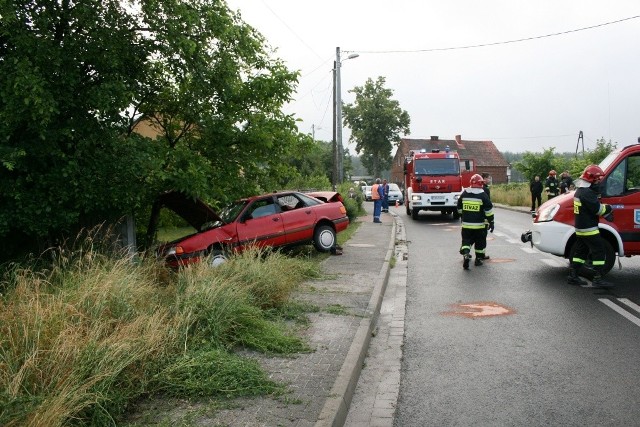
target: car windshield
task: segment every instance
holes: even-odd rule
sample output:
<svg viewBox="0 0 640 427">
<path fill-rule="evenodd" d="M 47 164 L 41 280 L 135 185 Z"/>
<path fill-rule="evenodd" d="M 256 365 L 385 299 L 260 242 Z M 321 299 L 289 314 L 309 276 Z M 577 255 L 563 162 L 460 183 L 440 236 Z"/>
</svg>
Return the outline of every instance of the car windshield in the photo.
<svg viewBox="0 0 640 427">
<path fill-rule="evenodd" d="M 400 189 L 398 185 L 393 183 L 389 184 L 389 190 L 392 191 L 400 191 Z"/>
<path fill-rule="evenodd" d="M 243 210 L 247 203 L 247 200 L 238 200 L 227 205 L 218 213 L 220 217 L 225 224 L 228 224 L 236 220 L 236 219 L 240 214 Z"/>
</svg>

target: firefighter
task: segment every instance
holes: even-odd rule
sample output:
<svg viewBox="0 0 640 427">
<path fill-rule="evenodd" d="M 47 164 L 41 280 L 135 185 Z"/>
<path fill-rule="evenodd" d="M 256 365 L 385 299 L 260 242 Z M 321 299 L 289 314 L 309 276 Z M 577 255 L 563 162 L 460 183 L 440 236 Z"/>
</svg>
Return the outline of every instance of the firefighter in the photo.
<svg viewBox="0 0 640 427">
<path fill-rule="evenodd" d="M 556 177 L 556 170 L 550 170 L 548 176 L 545 181 L 545 189 L 548 199 L 549 200 L 559 194 L 559 183 Z"/>
<path fill-rule="evenodd" d="M 463 269 L 468 270 L 471 257 L 471 247 L 474 246 L 474 251 L 476 256 L 474 266 L 482 266 L 486 247 L 486 230 L 494 232 L 494 221 L 493 206 L 490 199 L 483 189 L 484 179 L 478 174 L 474 174 L 470 180 L 470 188 L 465 189 L 458 200 L 457 208 L 461 217 L 462 225 L 461 233 L 462 241 L 460 249 L 460 253 L 463 257 Z M 488 228 L 485 224 L 485 219 L 488 223 Z"/>
<path fill-rule="evenodd" d="M 568 283 L 572 285 L 587 285 L 585 281 L 578 276 L 578 271 L 585 263 L 590 253 L 595 274 L 592 281 L 592 286 L 602 288 L 614 286 L 604 280 L 602 271 L 605 264 L 605 251 L 602 237 L 599 231 L 599 217 L 601 216 L 608 221 L 613 222 L 613 213 L 610 205 L 600 203 L 599 197 L 599 186 L 604 174 L 603 170 L 597 165 L 589 165 L 585 169 L 576 184 L 577 189 L 574 195 L 574 208 L 576 239 L 576 248 L 570 264 Z"/>
</svg>

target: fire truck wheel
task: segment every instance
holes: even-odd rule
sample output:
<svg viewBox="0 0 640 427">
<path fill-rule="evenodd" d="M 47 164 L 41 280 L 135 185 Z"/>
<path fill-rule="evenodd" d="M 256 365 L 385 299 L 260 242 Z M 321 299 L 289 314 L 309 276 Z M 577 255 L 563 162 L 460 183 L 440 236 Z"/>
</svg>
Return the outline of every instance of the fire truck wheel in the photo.
<svg viewBox="0 0 640 427">
<path fill-rule="evenodd" d="M 416 208 L 413 208 L 412 213 L 412 219 L 417 220 L 419 215 L 419 212 L 420 210 Z"/>
<path fill-rule="evenodd" d="M 408 203 L 405 205 L 406 209 L 406 213 L 407 215 L 411 215 L 411 208 L 410 210 L 409 205 Z"/>
<path fill-rule="evenodd" d="M 328 225 L 320 225 L 315 229 L 314 233 L 313 244 L 317 251 L 322 252 L 329 252 L 336 242 L 336 234 L 332 227 Z"/>
<path fill-rule="evenodd" d="M 605 239 L 603 243 L 605 252 L 605 263 L 601 273 L 605 274 L 608 273 L 613 267 L 615 263 L 615 257 L 616 257 L 614 249 L 610 242 Z M 584 266 L 580 270 L 578 274 L 589 279 L 593 278 L 595 272 L 593 268 L 590 256 Z M 572 259 L 575 252 L 576 247 L 575 240 L 571 247 L 569 254 L 569 260 Z"/>
</svg>

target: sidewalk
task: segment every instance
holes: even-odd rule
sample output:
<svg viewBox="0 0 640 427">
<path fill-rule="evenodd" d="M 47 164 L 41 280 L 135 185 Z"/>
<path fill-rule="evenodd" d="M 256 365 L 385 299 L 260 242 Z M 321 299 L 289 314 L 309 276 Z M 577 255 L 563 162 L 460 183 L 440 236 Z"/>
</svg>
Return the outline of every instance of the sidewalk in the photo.
<svg viewBox="0 0 640 427">
<path fill-rule="evenodd" d="M 329 279 L 315 280 L 304 284 L 294 298 L 300 301 L 306 301 L 320 308 L 319 313 L 309 313 L 310 325 L 307 329 L 305 338 L 314 351 L 288 358 L 257 356 L 260 363 L 274 380 L 287 384 L 290 393 L 274 398 L 269 397 L 237 399 L 230 402 L 230 407 L 193 419 L 199 425 L 268 427 L 285 426 L 340 426 L 344 423 L 369 344 L 389 277 L 390 261 L 394 254 L 396 224 L 391 214 L 382 214 L 382 224 L 373 223 L 371 213 L 357 219 L 362 225 L 344 246 L 343 255 L 330 257 L 323 262 L 322 270 Z"/>
</svg>

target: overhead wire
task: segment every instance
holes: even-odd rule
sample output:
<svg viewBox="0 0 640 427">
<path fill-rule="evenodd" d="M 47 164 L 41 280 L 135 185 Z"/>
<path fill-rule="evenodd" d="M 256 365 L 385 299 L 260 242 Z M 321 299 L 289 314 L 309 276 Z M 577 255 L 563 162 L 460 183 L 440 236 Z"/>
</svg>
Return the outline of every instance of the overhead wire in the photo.
<svg viewBox="0 0 640 427">
<path fill-rule="evenodd" d="M 408 50 L 384 50 L 380 51 L 368 50 L 342 50 L 346 53 L 351 52 L 374 54 L 409 53 L 413 53 L 430 52 L 456 50 L 468 49 L 516 43 L 551 37 L 569 34 L 615 24 L 635 19 L 640 18 L 640 14 L 635 16 L 629 17 L 590 26 L 559 32 L 536 36 L 504 41 L 471 45 L 450 47 Z"/>
</svg>

